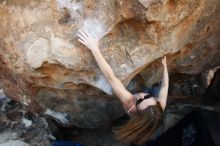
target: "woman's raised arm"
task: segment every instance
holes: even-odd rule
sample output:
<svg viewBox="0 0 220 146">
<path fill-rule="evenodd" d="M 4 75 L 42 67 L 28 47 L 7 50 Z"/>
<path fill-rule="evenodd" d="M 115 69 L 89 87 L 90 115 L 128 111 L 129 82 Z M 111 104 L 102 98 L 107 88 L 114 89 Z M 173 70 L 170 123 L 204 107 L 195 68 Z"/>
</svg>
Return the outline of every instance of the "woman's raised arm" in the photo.
<svg viewBox="0 0 220 146">
<path fill-rule="evenodd" d="M 166 106 L 168 93 L 169 82 L 169 78 L 168 73 L 166 61 L 166 56 L 162 59 L 163 69 L 163 73 L 162 84 L 159 94 L 158 99 L 163 109 L 164 110 Z"/>
<path fill-rule="evenodd" d="M 99 49 L 99 39 L 95 38 L 94 38 L 89 34 L 87 30 L 83 29 L 82 28 L 79 32 L 78 37 L 79 37 L 78 41 L 85 45 L 88 49 L 90 49 L 94 56 L 97 63 L 103 74 L 110 84 L 113 90 L 116 95 L 127 109 L 129 109 L 133 104 L 133 95 L 127 90 L 126 89 L 119 79 L 115 76 L 113 71 L 110 66 L 105 59 L 101 53 Z"/>
</svg>

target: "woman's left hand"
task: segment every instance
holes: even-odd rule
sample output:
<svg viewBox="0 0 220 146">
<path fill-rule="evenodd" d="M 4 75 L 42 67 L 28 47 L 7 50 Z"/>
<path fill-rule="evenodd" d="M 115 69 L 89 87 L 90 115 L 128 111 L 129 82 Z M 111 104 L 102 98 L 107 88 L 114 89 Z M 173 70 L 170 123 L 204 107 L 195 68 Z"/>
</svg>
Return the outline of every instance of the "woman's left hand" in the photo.
<svg viewBox="0 0 220 146">
<path fill-rule="evenodd" d="M 93 52 L 95 52 L 95 51 L 99 50 L 99 39 L 97 38 L 92 37 L 89 32 L 85 29 L 80 29 L 78 34 L 76 35 L 79 37 L 78 41 L 85 45 L 85 46 Z"/>
</svg>

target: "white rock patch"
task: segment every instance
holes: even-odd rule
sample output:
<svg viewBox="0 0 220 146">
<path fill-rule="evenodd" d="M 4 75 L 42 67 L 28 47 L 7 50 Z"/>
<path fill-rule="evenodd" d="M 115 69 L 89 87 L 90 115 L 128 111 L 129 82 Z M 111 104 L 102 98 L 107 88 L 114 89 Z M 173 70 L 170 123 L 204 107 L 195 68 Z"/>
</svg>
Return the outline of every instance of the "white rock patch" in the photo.
<svg viewBox="0 0 220 146">
<path fill-rule="evenodd" d="M 42 38 L 37 39 L 33 44 L 32 44 L 27 48 L 26 59 L 27 62 L 29 66 L 33 68 L 37 68 L 41 66 L 43 62 L 47 60 L 48 57 L 49 43 L 46 39 Z"/>
<path fill-rule="evenodd" d="M 31 126 L 32 125 L 32 121 L 28 119 L 24 118 L 22 118 L 22 122 L 25 126 L 27 128 Z"/>
<path fill-rule="evenodd" d="M 6 98 L 6 94 L 5 96 L 3 89 L 0 89 L 0 99 L 5 99 Z"/>
<path fill-rule="evenodd" d="M 111 86 L 108 82 L 104 76 L 99 76 L 101 77 L 97 80 L 96 85 L 96 87 L 101 89 L 105 92 L 110 95 L 112 95 L 112 90 Z"/>
<path fill-rule="evenodd" d="M 53 117 L 58 120 L 62 123 L 65 124 L 69 123 L 69 120 L 65 117 L 67 117 L 67 114 L 65 113 L 56 112 L 49 109 L 48 108 L 45 112 L 45 114 L 50 116 Z"/>
</svg>

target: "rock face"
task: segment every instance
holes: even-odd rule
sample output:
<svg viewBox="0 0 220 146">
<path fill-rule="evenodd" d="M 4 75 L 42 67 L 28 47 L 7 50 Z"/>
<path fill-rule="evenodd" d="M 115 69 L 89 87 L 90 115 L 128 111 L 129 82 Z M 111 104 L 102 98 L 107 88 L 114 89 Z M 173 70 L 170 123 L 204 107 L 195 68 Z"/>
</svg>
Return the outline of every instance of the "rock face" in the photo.
<svg viewBox="0 0 220 146">
<path fill-rule="evenodd" d="M 33 0 L 4 0 L 0 2 L 0 44 L 1 86 L 6 94 L 16 100 L 19 100 L 28 105 L 35 111 L 40 112 L 44 112 L 48 109 L 65 113 L 69 123 L 88 128 L 106 127 L 110 122 L 125 113 L 118 100 L 113 96 L 106 95 L 105 93 L 112 94 L 111 88 L 101 73 L 94 59 L 89 50 L 79 43 L 76 36 L 77 30 L 83 27 L 89 30 L 92 35 L 101 39 L 100 44 L 100 49 L 106 59 L 114 70 L 116 76 L 122 81 L 124 85 L 128 85 L 132 78 L 139 73 L 145 78 L 146 85 L 151 85 L 160 79 L 161 73 L 161 67 L 159 60 L 163 55 L 168 54 L 168 67 L 170 72 L 176 73 L 197 74 L 201 72 L 220 65 L 220 61 L 219 57 L 220 53 L 220 8 L 220 0 L 159 0 L 155 1 L 149 0 L 140 0 L 136 1 L 132 0 L 74 0 L 55 0 L 49 1 Z M 100 125 L 101 121 L 108 124 Z"/>
<path fill-rule="evenodd" d="M 48 126 L 47 122 L 44 117 L 34 115 L 29 111 L 28 111 L 27 107 L 18 102 L 13 101 L 12 102 L 10 98 L 4 97 L 0 99 L 0 137 L 1 135 L 0 141 L 0 145 L 3 146 L 40 146 L 38 145 L 45 146 L 49 146 L 50 144 L 50 138 L 54 138 L 53 137 Z"/>
</svg>

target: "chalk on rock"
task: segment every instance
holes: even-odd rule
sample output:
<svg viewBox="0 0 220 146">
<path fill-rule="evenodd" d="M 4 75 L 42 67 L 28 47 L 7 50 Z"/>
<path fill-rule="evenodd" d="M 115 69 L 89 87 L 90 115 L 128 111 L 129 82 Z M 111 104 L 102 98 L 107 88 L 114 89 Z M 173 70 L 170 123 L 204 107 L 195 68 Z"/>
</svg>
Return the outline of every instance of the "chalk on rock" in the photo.
<svg viewBox="0 0 220 146">
<path fill-rule="evenodd" d="M 105 34 L 106 36 L 107 30 L 105 26 L 101 21 L 94 19 L 88 18 L 90 19 L 87 19 L 85 20 L 82 28 L 86 29 L 92 36 L 92 37 L 96 38 L 100 38 L 99 39 L 103 37 Z"/>
</svg>

